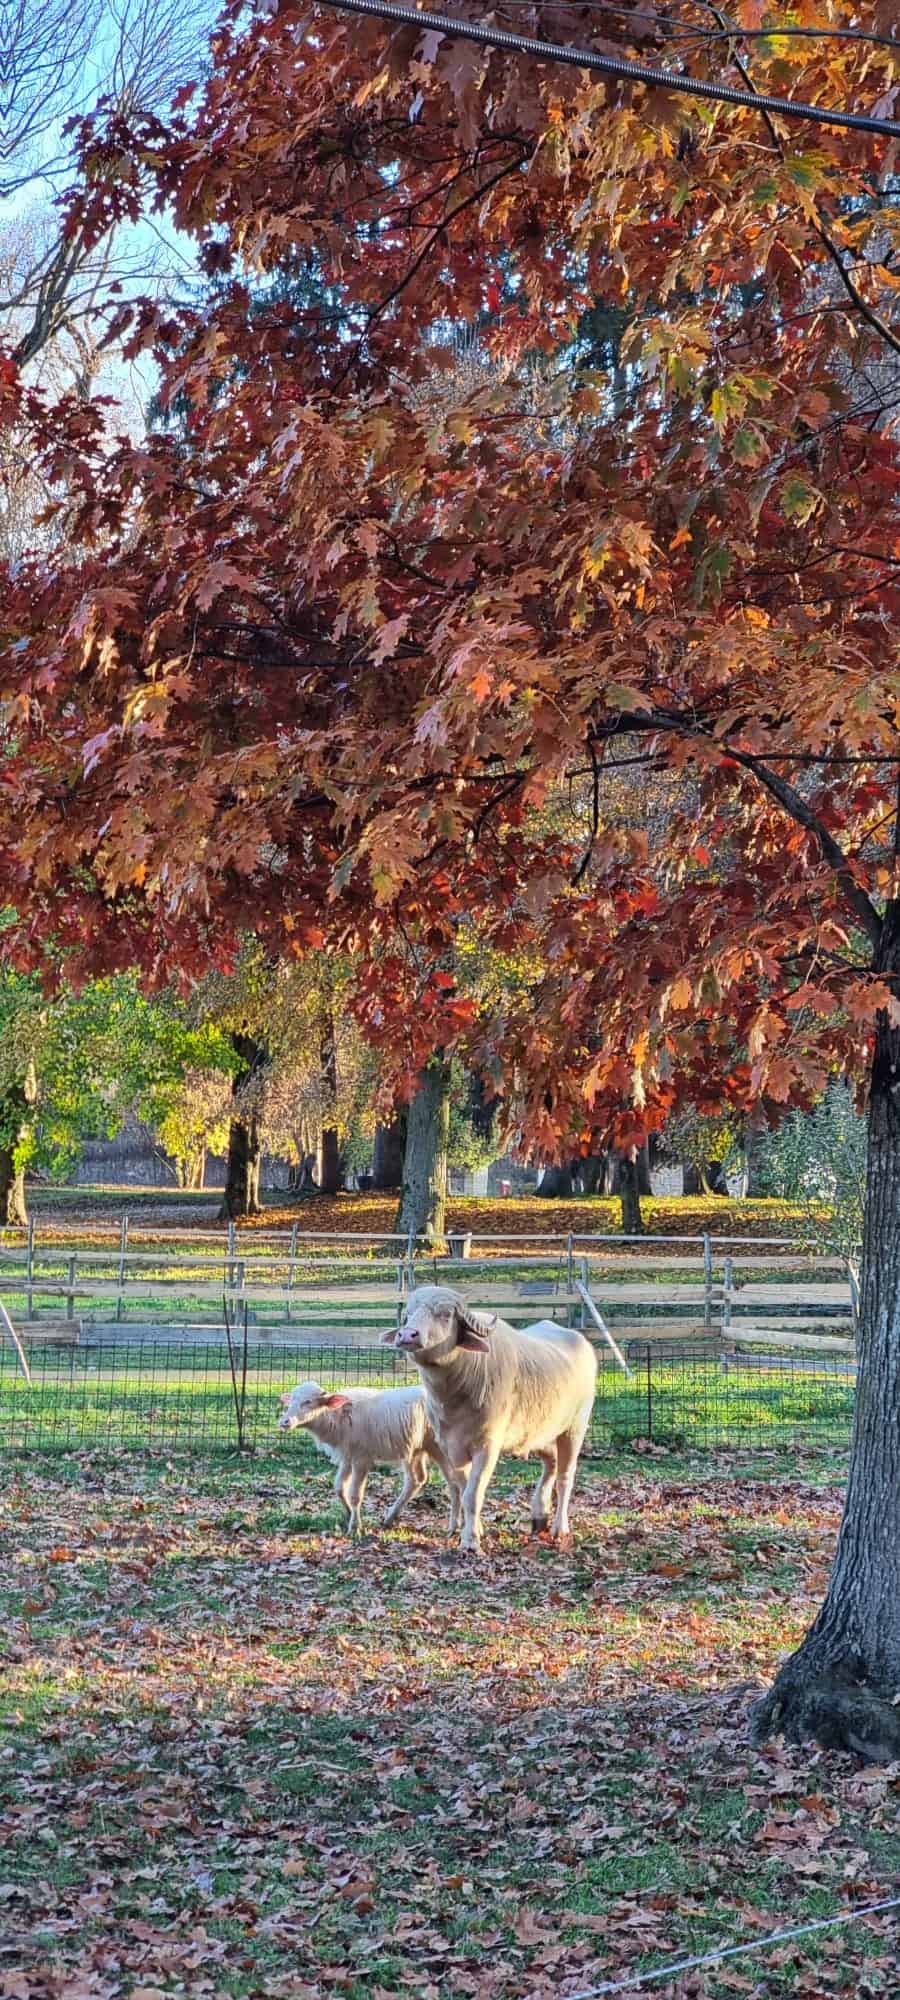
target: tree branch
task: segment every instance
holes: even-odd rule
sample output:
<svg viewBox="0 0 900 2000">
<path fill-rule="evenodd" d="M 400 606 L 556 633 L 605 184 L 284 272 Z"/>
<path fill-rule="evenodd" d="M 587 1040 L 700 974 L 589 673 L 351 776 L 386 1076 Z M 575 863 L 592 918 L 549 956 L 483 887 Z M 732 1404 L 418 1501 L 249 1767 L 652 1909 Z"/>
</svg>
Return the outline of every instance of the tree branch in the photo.
<svg viewBox="0 0 900 2000">
<path fill-rule="evenodd" d="M 736 748 L 728 740 L 712 737 L 699 718 L 692 719 L 667 710 L 653 710 L 633 715 L 620 714 L 606 731 L 591 730 L 589 740 L 606 740 L 617 734 L 640 734 L 667 733 L 696 738 L 714 748 L 720 756 L 748 770 L 782 807 L 784 811 L 815 838 L 825 859 L 832 869 L 849 904 L 874 947 L 879 947 L 882 931 L 882 920 L 868 895 L 856 880 L 848 857 L 833 836 L 793 786 L 751 753 Z"/>
</svg>

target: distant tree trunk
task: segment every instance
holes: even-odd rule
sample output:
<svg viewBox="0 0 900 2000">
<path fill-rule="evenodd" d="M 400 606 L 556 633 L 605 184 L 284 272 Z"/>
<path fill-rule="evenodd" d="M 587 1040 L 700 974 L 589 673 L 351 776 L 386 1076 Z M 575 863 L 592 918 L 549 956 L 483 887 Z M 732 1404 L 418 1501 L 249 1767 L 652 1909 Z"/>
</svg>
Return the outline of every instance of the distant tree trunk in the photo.
<svg viewBox="0 0 900 2000">
<path fill-rule="evenodd" d="M 235 1032 L 231 1040 L 242 1064 L 233 1081 L 232 1094 L 236 1108 L 230 1124 L 225 1188 L 219 1214 L 221 1221 L 260 1213 L 260 1173 L 262 1153 L 258 1095 L 269 1060 L 268 1048 L 253 1037 Z"/>
<path fill-rule="evenodd" d="M 569 1200 L 573 1198 L 573 1176 L 570 1168 L 565 1166 L 552 1166 L 544 1169 L 536 1192 L 541 1198 Z"/>
<path fill-rule="evenodd" d="M 232 1219 L 257 1214 L 261 1211 L 260 1192 L 261 1143 L 256 1115 L 251 1113 L 246 1119 L 232 1120 L 229 1130 L 229 1142 L 225 1188 L 219 1213 L 221 1219 Z"/>
<path fill-rule="evenodd" d="M 14 1225 L 27 1223 L 24 1169 L 17 1167 L 15 1157 L 18 1148 L 28 1135 L 37 1097 L 37 1081 L 33 1065 L 29 1066 L 22 1081 L 8 1089 L 0 1099 L 0 1224 Z"/>
<path fill-rule="evenodd" d="M 421 1073 L 417 1091 L 409 1107 L 401 1192 L 395 1228 L 404 1235 L 412 1231 L 436 1245 L 444 1241 L 447 1188 L 451 1065 L 436 1055 Z"/>
<path fill-rule="evenodd" d="M 649 1142 L 645 1140 L 637 1155 L 636 1165 L 638 1189 L 639 1195 L 649 1197 L 652 1192 L 652 1188 L 650 1172 L 650 1159 Z"/>
<path fill-rule="evenodd" d="M 24 1171 L 16 1169 L 14 1162 L 14 1148 L 0 1145 L 0 1224 L 26 1224 L 27 1218 L 24 1178 Z"/>
<path fill-rule="evenodd" d="M 378 1191 L 394 1191 L 401 1187 L 403 1179 L 403 1168 L 407 1128 L 407 1108 L 403 1106 L 389 1124 L 378 1123 L 374 1129 L 373 1186 Z"/>
<path fill-rule="evenodd" d="M 633 1148 L 621 1157 L 619 1168 L 619 1189 L 621 1204 L 621 1225 L 623 1234 L 633 1236 L 644 1234 L 644 1224 L 641 1210 L 638 1165 L 638 1148 Z"/>
<path fill-rule="evenodd" d="M 751 1112 L 746 1119 L 744 1131 L 745 1195 L 750 1198 L 756 1196 L 759 1176 L 764 1162 L 765 1143 L 768 1128 L 764 1117 Z"/>
<path fill-rule="evenodd" d="M 338 1066 L 332 993 L 329 982 L 326 986 L 321 1031 L 320 1054 L 325 1100 L 335 1113 L 338 1095 Z M 336 1126 L 332 1124 L 324 1127 L 321 1133 L 319 1185 L 323 1195 L 335 1196 L 344 1184 L 345 1163 Z"/>
<path fill-rule="evenodd" d="M 335 1195 L 343 1188 L 345 1173 L 345 1163 L 337 1128 L 327 1127 L 322 1131 L 320 1188 L 322 1193 L 328 1195 Z"/>
<path fill-rule="evenodd" d="M 832 1571 L 823 1607 L 799 1649 L 786 1661 L 753 1717 L 758 1737 L 781 1732 L 795 1742 L 816 1739 L 825 1746 L 850 1750 L 872 1763 L 900 1759 L 900 1377 L 900 1031 L 882 1010 L 877 1016 L 869 1099 L 867 1173 L 854 1427 L 846 1502 Z M 888 904 L 873 968 L 900 997 L 900 900 Z"/>
</svg>

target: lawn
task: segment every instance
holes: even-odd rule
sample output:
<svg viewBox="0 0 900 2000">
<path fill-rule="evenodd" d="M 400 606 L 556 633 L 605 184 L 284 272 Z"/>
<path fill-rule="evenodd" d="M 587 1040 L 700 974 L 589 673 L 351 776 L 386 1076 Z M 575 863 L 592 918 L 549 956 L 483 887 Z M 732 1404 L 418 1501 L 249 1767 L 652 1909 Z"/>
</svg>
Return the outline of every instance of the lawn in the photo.
<svg viewBox="0 0 900 2000">
<path fill-rule="evenodd" d="M 822 1589 L 840 1507 L 836 1488 L 785 1474 L 757 1481 L 716 1463 L 620 1454 L 585 1468 L 577 1501 L 575 1546 L 564 1553 L 526 1539 L 523 1480 L 508 1474 L 489 1498 L 490 1552 L 480 1564 L 447 1548 L 441 1494 L 394 1531 L 351 1545 L 338 1536 L 330 1485 L 304 1442 L 286 1439 L 251 1465 L 60 1457 L 7 1466 L 3 1501 L 4 1667 L 0 1697 L 0 1996 L 14 2000 L 147 2000 L 162 1994 L 275 1996 L 298 2000 L 407 1994 L 419 2000 L 562 2000 L 602 1981 L 890 1894 L 900 1869 L 900 1779 L 833 1755 L 749 1747 L 747 1705 L 806 1623 Z M 650 1989 L 676 2000 L 896 1994 L 897 1925 L 881 1917 Z M 372 1482 L 380 1506 L 393 1482 Z"/>
</svg>

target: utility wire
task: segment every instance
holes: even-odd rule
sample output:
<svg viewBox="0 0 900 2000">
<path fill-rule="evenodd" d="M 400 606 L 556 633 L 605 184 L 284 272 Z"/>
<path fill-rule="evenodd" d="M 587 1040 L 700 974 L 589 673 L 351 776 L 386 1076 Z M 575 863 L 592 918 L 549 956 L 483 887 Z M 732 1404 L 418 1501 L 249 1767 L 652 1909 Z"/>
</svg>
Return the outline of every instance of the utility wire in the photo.
<svg viewBox="0 0 900 2000">
<path fill-rule="evenodd" d="M 532 8 L 547 6 L 557 9 L 569 5 L 614 15 L 632 24 L 641 23 L 674 37 L 707 43 L 722 40 L 754 41 L 778 39 L 821 40 L 840 40 L 887 48 L 900 56 L 900 38 L 886 35 L 871 34 L 864 30 L 832 27 L 826 24 L 802 27 L 785 24 L 756 29 L 733 26 L 711 29 L 698 22 L 693 23 L 667 14 L 614 4 L 614 0 L 501 0 L 504 6 L 520 6 Z"/>
<path fill-rule="evenodd" d="M 865 1916 L 900 1908 L 900 1896 L 856 1907 L 845 1912 L 774 1932 L 764 1937 L 721 1948 L 702 1955 L 676 1961 L 647 1972 L 637 1972 L 624 1980 L 608 1981 L 576 1993 L 571 2000 L 599 2000 L 599 1996 L 629 1993 L 648 1985 L 737 1956 L 752 1955 L 773 1945 L 854 1922 Z"/>
<path fill-rule="evenodd" d="M 488 47 L 511 50 L 553 62 L 701 98 L 752 109 L 756 111 L 900 139 L 900 122 L 751 92 L 573 46 L 514 34 L 510 31 L 406 5 L 388 4 L 388 0 L 322 0 L 322 4 L 340 11 L 374 17 Z"/>
</svg>

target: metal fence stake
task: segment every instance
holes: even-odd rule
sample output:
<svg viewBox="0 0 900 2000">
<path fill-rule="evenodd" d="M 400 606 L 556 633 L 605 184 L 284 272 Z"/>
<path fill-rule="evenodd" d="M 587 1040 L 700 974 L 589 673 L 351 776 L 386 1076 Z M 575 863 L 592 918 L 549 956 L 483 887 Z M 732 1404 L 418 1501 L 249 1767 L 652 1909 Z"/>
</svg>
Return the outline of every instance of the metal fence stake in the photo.
<svg viewBox="0 0 900 2000">
<path fill-rule="evenodd" d="M 26 1280 L 27 1314 L 29 1321 L 33 1316 L 34 1249 L 35 1245 L 35 1225 L 33 1216 L 28 1219 L 27 1234 L 27 1257 Z"/>
<path fill-rule="evenodd" d="M 123 1297 L 125 1282 L 126 1262 L 128 1239 L 128 1215 L 126 1210 L 122 1216 L 120 1234 L 120 1248 L 118 1274 L 119 1289 L 116 1301 L 116 1321 L 121 1322 L 123 1315 Z"/>
<path fill-rule="evenodd" d="M 704 1326 L 709 1329 L 712 1324 L 712 1259 L 711 1246 L 709 1234 L 705 1233 L 703 1237 L 704 1291 Z"/>
<path fill-rule="evenodd" d="M 289 1252 L 289 1263 L 287 1285 L 288 1292 L 292 1291 L 294 1281 L 298 1226 L 296 1221 L 292 1227 Z M 291 1319 L 291 1301 L 287 1299 L 285 1309 L 285 1318 L 288 1324 Z"/>
<path fill-rule="evenodd" d="M 647 1434 L 648 1441 L 652 1441 L 653 1435 L 653 1403 L 652 1380 L 652 1362 L 651 1349 L 648 1342 L 646 1349 L 645 1359 L 646 1377 Z"/>
</svg>

